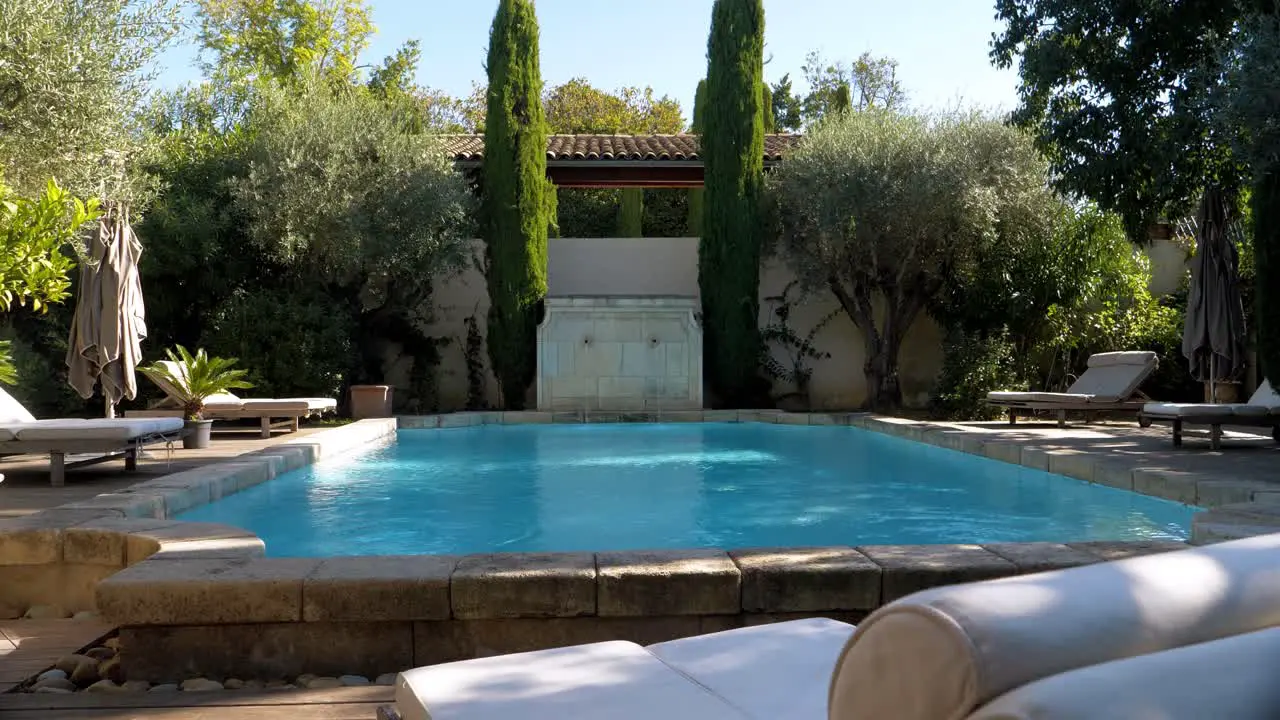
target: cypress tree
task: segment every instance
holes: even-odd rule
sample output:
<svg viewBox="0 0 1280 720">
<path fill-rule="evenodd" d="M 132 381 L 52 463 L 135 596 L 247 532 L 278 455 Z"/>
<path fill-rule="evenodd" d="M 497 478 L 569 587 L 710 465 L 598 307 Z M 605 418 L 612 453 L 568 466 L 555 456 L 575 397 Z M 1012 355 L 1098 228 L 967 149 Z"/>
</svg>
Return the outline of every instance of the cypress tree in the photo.
<svg viewBox="0 0 1280 720">
<path fill-rule="evenodd" d="M 763 180 L 764 124 L 761 87 L 763 78 L 764 13 L 762 0 L 715 0 L 708 47 L 708 69 L 701 152 L 705 167 L 705 212 L 699 255 L 699 280 L 703 313 L 704 367 L 711 388 L 725 407 L 744 407 L 754 404 L 760 387 L 759 362 L 761 343 L 759 331 L 760 197 Z"/>
<path fill-rule="evenodd" d="M 772 97 L 772 91 L 767 83 L 762 82 L 761 85 L 763 122 L 764 132 L 766 134 L 774 133 L 776 129 L 776 119 L 773 106 Z"/>
<path fill-rule="evenodd" d="M 831 110 L 836 115 L 841 115 L 850 111 L 852 106 L 851 93 L 850 87 L 847 82 L 841 82 L 838 86 L 833 98 Z"/>
<path fill-rule="evenodd" d="M 618 237 L 642 237 L 643 232 L 644 194 L 643 188 L 624 188 L 621 192 L 621 201 L 619 206 L 618 229 Z"/>
<path fill-rule="evenodd" d="M 689 189 L 687 232 L 689 237 L 700 237 L 702 233 L 703 223 L 704 191 L 701 187 Z M 693 109 L 692 126 L 692 132 L 697 135 L 701 135 L 703 122 L 703 109 L 705 105 L 706 83 L 705 77 L 697 85 Z"/>
<path fill-rule="evenodd" d="M 488 86 L 481 209 L 486 250 L 486 276 L 490 301 L 487 335 L 490 364 L 501 388 L 506 409 L 523 410 L 526 392 L 536 374 L 536 330 L 543 299 L 546 293 L 547 240 L 554 190 L 546 178 L 547 129 L 541 97 L 542 87 L 539 60 L 539 33 L 533 0 L 501 0 L 492 24 L 487 61 Z"/>
</svg>

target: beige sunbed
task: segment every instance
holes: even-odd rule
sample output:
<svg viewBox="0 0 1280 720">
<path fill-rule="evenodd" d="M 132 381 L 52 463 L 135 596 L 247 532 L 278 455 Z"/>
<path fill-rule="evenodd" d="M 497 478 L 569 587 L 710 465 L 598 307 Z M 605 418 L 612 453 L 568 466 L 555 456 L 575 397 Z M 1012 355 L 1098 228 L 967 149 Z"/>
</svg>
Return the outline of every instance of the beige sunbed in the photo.
<svg viewBox="0 0 1280 720">
<path fill-rule="evenodd" d="M 203 415 L 206 419 L 219 420 L 260 419 L 262 438 L 270 438 L 273 430 L 284 428 L 289 432 L 296 432 L 299 428 L 300 419 L 335 411 L 337 407 L 337 400 L 330 398 L 243 399 L 231 393 L 222 393 L 206 398 Z M 154 407 L 144 410 L 125 412 L 127 417 L 164 417 L 181 416 L 181 404 L 176 398 L 182 394 L 162 379 L 149 376 L 168 396 Z M 178 366 L 170 361 L 159 361 L 175 375 L 179 374 Z M 273 422 L 274 417 L 280 421 Z"/>
<path fill-rule="evenodd" d="M 400 672 L 395 682 L 395 705 L 380 708 L 379 717 L 406 720 L 559 720 L 563 718 L 607 718 L 611 720 L 1050 720 L 1218 720 L 1267 720 L 1280 716 L 1280 685 L 1274 677 L 1280 654 L 1276 607 L 1280 606 L 1280 534 L 1032 574 L 925 589 L 881 607 L 856 626 L 826 619 L 805 619 L 747 627 L 648 645 L 616 640 L 436 664 Z"/>
<path fill-rule="evenodd" d="M 146 445 L 173 442 L 182 436 L 184 424 L 181 418 L 160 417 L 152 418 L 70 418 L 38 420 L 12 396 L 0 388 L 0 455 L 45 454 L 50 455 L 50 478 L 52 486 L 59 487 L 65 485 L 65 469 L 95 464 L 123 457 L 126 471 L 136 470 L 138 451 Z M 67 455 L 92 455 L 86 459 L 66 462 Z"/>
<path fill-rule="evenodd" d="M 1065 426 L 1067 411 L 1099 412 L 1108 411 L 1128 411 L 1139 412 L 1150 399 L 1138 389 L 1158 367 L 1158 357 L 1155 352 L 1143 351 L 1097 353 L 1089 358 L 1087 370 L 1064 392 L 1021 392 L 999 391 L 987 393 L 987 403 L 1007 409 L 1010 424 L 1015 424 L 1019 412 L 1027 414 L 1037 411 L 1055 411 L 1059 426 Z M 1145 426 L 1150 423 L 1140 417 L 1140 422 Z"/>
<path fill-rule="evenodd" d="M 1181 446 L 1183 441 L 1183 426 L 1187 424 L 1210 426 L 1210 444 L 1213 451 L 1221 448 L 1222 426 L 1270 427 L 1275 440 L 1280 443 L 1280 396 L 1265 379 L 1246 403 L 1146 403 L 1141 410 L 1141 416 L 1149 421 L 1171 422 L 1172 426 L 1173 442 L 1175 446 Z"/>
</svg>

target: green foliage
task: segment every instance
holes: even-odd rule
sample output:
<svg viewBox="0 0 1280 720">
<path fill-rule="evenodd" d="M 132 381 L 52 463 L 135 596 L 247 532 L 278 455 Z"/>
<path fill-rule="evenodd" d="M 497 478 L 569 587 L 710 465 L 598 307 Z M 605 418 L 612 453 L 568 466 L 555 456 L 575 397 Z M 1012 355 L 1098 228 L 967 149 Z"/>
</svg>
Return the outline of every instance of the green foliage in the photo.
<svg viewBox="0 0 1280 720">
<path fill-rule="evenodd" d="M 199 7 L 199 42 L 210 58 L 206 63 L 206 73 L 229 78 L 260 77 L 289 81 L 317 73 L 338 82 L 354 81 L 360 53 L 367 47 L 374 30 L 370 7 L 362 0 L 197 0 Z"/>
<path fill-rule="evenodd" d="M 774 399 L 779 400 L 792 396 L 796 397 L 807 406 L 809 398 L 809 385 L 813 371 L 810 362 L 830 359 L 830 353 L 818 350 L 816 346 L 816 338 L 829 323 L 839 315 L 840 308 L 833 310 L 824 315 L 803 335 L 799 334 L 791 322 L 793 310 L 803 299 L 798 281 L 791 281 L 779 295 L 767 297 L 765 301 L 774 305 L 772 313 L 774 319 L 761 330 L 762 349 L 761 356 L 761 366 L 767 376 L 773 380 L 782 382 L 794 388 L 792 395 Z M 785 364 L 776 357 L 776 350 L 785 354 Z"/>
<path fill-rule="evenodd" d="M 0 340 L 0 383 L 11 385 L 16 385 L 18 380 L 18 370 L 12 359 L 12 341 L 8 340 Z"/>
<path fill-rule="evenodd" d="M 705 213 L 699 253 L 699 281 L 702 303 L 705 368 L 708 382 L 721 404 L 727 407 L 753 407 L 763 387 L 758 374 L 760 347 L 758 294 L 761 232 L 759 203 L 763 182 L 764 120 L 760 87 L 763 81 L 764 12 L 761 0 L 719 0 L 714 4 L 708 50 L 708 67 L 701 150 L 705 166 Z"/>
<path fill-rule="evenodd" d="M 767 83 L 762 82 L 760 87 L 761 97 L 762 119 L 764 131 L 767 134 L 774 133 L 776 128 L 776 118 L 774 114 L 772 99 L 772 92 Z"/>
<path fill-rule="evenodd" d="M 487 408 L 485 388 L 486 384 L 484 358 L 484 342 L 478 326 L 478 320 L 474 314 L 466 318 L 466 339 L 464 353 L 464 359 L 466 367 L 468 389 L 466 405 L 467 410 L 483 410 Z"/>
<path fill-rule="evenodd" d="M 685 235 L 691 237 L 701 237 L 703 231 L 705 207 L 705 192 L 703 187 L 696 187 L 687 190 L 687 218 Z M 706 78 L 699 80 L 696 88 L 694 106 L 692 114 L 692 133 L 701 135 L 704 125 L 707 84 Z"/>
<path fill-rule="evenodd" d="M 618 207 L 618 237 L 643 237 L 642 225 L 644 216 L 645 198 L 645 192 L 643 188 L 629 188 L 621 190 L 621 201 Z"/>
<path fill-rule="evenodd" d="M 897 357 L 903 340 L 920 313 L 943 294 L 952 276 L 972 274 L 993 236 L 1025 237 L 1040 232 L 1056 201 L 1046 186 L 1046 166 L 1025 135 L 995 119 L 972 113 L 929 115 L 872 110 L 829 117 L 808 132 L 804 141 L 770 177 L 779 232 L 778 251 L 808 290 L 829 289 L 866 338 L 868 404 L 875 410 L 894 410 L 901 404 Z M 873 308 L 878 298 L 884 301 L 879 313 Z"/>
<path fill-rule="evenodd" d="M 811 91 L 801 100 L 801 111 L 804 122 L 810 125 L 831 114 L 847 110 L 896 109 L 906 104 L 906 93 L 897 77 L 897 61 L 886 57 L 876 58 L 867 51 L 850 63 L 828 61 L 816 50 L 807 56 L 802 71 Z M 781 101 L 785 106 L 788 102 L 784 96 Z"/>
<path fill-rule="evenodd" d="M 676 134 L 685 126 L 679 102 L 667 96 L 657 97 L 652 88 L 624 87 L 613 93 L 598 89 L 590 85 L 585 78 L 578 77 L 548 90 L 543 99 L 547 124 L 550 132 L 561 134 Z"/>
<path fill-rule="evenodd" d="M 109 199 L 130 201 L 145 195 L 145 186 L 130 172 L 119 178 L 117 162 L 133 155 L 140 148 L 135 120 L 147 93 L 154 62 L 176 32 L 178 3 L 174 0 L 0 0 L 0 162 L 17 192 L 28 197 L 39 194 L 52 176 L 79 197 L 108 195 Z"/>
<path fill-rule="evenodd" d="M 169 363 L 158 362 L 138 368 L 140 372 L 157 383 L 163 385 L 167 391 L 176 393 L 173 399 L 181 404 L 185 420 L 201 420 L 205 402 L 211 396 L 237 389 L 249 388 L 253 385 L 244 379 L 245 370 L 234 368 L 237 359 L 210 357 L 202 347 L 193 355 L 183 346 L 179 345 L 175 350 L 165 350 Z"/>
<path fill-rule="evenodd" d="M 1265 377 L 1272 382 L 1273 387 L 1280 387 L 1280 285 L 1275 278 L 1280 278 L 1280 167 L 1273 166 L 1256 181 L 1252 198 L 1254 229 L 1254 265 L 1259 281 L 1255 284 L 1258 348 L 1259 361 Z"/>
<path fill-rule="evenodd" d="M 1089 356 L 1100 351 L 1153 350 L 1160 356 L 1160 368 L 1144 387 L 1151 396 L 1170 401 L 1194 400 L 1197 390 L 1180 352 L 1185 295 L 1161 303 L 1148 290 L 1151 277 L 1148 257 L 1128 240 L 1121 219 L 1089 205 L 1077 208 L 1059 204 L 1046 208 L 1041 225 L 1029 225 L 1026 232 L 994 234 L 979 250 L 982 261 L 952 275 L 929 309 L 932 316 L 950 332 L 945 349 L 949 370 L 944 370 L 935 393 L 935 405 L 947 418 L 978 419 L 992 416 L 980 401 L 988 390 L 1017 389 L 1064 390 L 1083 369 Z"/>
<path fill-rule="evenodd" d="M 482 202 L 483 236 L 486 246 L 486 274 L 491 304 L 488 321 L 488 348 L 491 366 L 501 387 L 506 409 L 523 410 L 526 392 L 536 372 L 536 330 L 541 303 L 546 291 L 548 195 L 555 192 L 546 179 L 546 122 L 544 114 L 538 44 L 539 31 L 532 0 L 501 0 L 492 25 L 487 64 L 489 79 L 485 131 Z"/>
<path fill-rule="evenodd" d="M 1190 212 L 1203 187 L 1213 184 L 1231 196 L 1238 190 L 1243 174 L 1231 150 L 1233 134 L 1217 121 L 1213 96 L 1222 79 L 1224 53 L 1231 45 L 1245 0 L 1190 0 L 1183 2 L 1080 3 L 1076 0 L 998 0 L 996 17 L 1006 25 L 993 44 L 992 59 L 998 67 L 1020 69 L 1020 104 L 1012 120 L 1034 132 L 1038 146 L 1049 156 L 1058 188 L 1093 199 L 1105 211 L 1119 213 L 1132 240 L 1144 243 L 1149 225 L 1160 216 L 1178 217 Z"/>
<path fill-rule="evenodd" d="M 934 412 L 942 418 L 956 420 L 990 420 L 999 416 L 1001 411 L 986 402 L 987 393 L 994 390 L 1024 390 L 1028 388 L 1023 367 L 1019 364 L 1016 344 L 1003 335 L 980 337 L 954 329 L 943 343 L 944 361 L 932 398 Z"/>
<path fill-rule="evenodd" d="M 471 202 L 467 184 L 432 138 L 406 133 L 378 103 L 358 91 L 330 92 L 325 85 L 314 82 L 289 91 L 274 87 L 264 89 L 251 118 L 253 135 L 246 148 L 246 174 L 232 182 L 232 198 L 244 210 L 251 240 L 270 260 L 300 268 L 317 277 L 368 295 L 367 307 L 378 307 L 388 295 L 407 287 L 410 295 L 421 292 L 425 272 L 461 269 L 466 257 L 463 239 L 468 231 Z"/>
<path fill-rule="evenodd" d="M 343 384 L 359 382 L 364 376 L 362 351 L 381 347 L 380 338 L 374 333 L 362 334 L 359 325 L 361 316 L 354 311 L 352 303 L 331 296 L 320 287 L 301 281 L 282 285 L 277 282 L 238 288 L 202 316 L 203 331 L 200 336 L 208 346 L 241 359 L 259 393 L 268 397 L 340 397 Z M 415 358 L 415 366 L 431 358 Z M 371 345 L 367 348 L 357 346 L 366 339 Z"/>
<path fill-rule="evenodd" d="M 795 94 L 789 74 L 785 74 L 782 78 L 771 87 L 771 95 L 770 102 L 777 131 L 794 132 L 800 130 L 803 124 L 803 106 L 802 99 Z"/>
<path fill-rule="evenodd" d="M 61 302 L 68 297 L 71 284 L 70 274 L 76 263 L 76 256 L 66 254 L 67 248 L 75 241 L 82 226 L 101 216 L 96 198 L 86 202 L 73 197 L 53 180 L 49 180 L 42 195 L 34 199 L 23 198 L 12 194 L 0 183 L 0 312 L 8 312 L 15 306 L 29 306 L 39 313 L 49 304 Z"/>
</svg>

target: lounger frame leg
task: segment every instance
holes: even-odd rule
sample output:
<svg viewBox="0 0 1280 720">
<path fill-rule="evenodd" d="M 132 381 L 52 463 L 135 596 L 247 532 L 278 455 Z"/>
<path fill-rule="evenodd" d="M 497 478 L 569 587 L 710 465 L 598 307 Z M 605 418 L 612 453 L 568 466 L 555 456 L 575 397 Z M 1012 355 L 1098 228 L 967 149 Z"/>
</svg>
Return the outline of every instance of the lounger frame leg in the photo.
<svg viewBox="0 0 1280 720">
<path fill-rule="evenodd" d="M 1221 449 L 1222 426 L 1219 424 L 1212 424 L 1210 431 L 1210 439 L 1211 449 L 1216 451 Z"/>
<path fill-rule="evenodd" d="M 290 419 L 289 432 L 298 432 L 300 428 L 300 418 L 296 416 Z"/>
<path fill-rule="evenodd" d="M 1016 425 L 1017 419 L 1017 413 L 1016 409 L 1012 407 L 1008 409 L 1008 417 L 1009 425 Z"/>
<path fill-rule="evenodd" d="M 62 452 L 55 451 L 50 453 L 50 478 L 51 486 L 56 487 L 61 487 L 65 486 L 65 469 L 66 471 L 65 454 Z"/>
<path fill-rule="evenodd" d="M 125 451 L 124 458 L 126 471 L 136 471 L 138 454 L 139 450 L 135 447 L 131 447 Z"/>
<path fill-rule="evenodd" d="M 1180 448 L 1183 444 L 1183 424 L 1181 418 L 1174 418 L 1172 421 L 1172 433 L 1173 445 Z"/>
<path fill-rule="evenodd" d="M 260 420 L 260 430 L 261 428 L 260 437 L 263 439 L 270 439 L 271 437 L 272 424 L 269 417 L 262 417 Z"/>
<path fill-rule="evenodd" d="M 1280 425 L 1276 425 L 1272 427 L 1272 436 L 1274 441 L 1280 444 Z"/>
<path fill-rule="evenodd" d="M 1062 428 L 1066 427 L 1066 410 L 1060 409 L 1056 411 L 1057 421 L 1058 428 Z"/>
</svg>

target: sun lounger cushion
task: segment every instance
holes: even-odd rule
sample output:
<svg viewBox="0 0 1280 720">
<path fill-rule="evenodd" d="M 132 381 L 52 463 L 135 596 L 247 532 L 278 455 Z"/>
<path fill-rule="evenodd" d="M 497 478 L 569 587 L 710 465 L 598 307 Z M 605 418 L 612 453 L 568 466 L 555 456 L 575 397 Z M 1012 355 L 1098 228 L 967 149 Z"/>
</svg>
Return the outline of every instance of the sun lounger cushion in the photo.
<svg viewBox="0 0 1280 720">
<path fill-rule="evenodd" d="M 969 720 L 1131 720 L 1135 718 L 1158 718 L 1162 720 L 1201 720 L 1209 718 L 1229 718 L 1233 720 L 1270 720 L 1280 716 L 1280 683 L 1276 682 L 1276 670 L 1280 665 L 1280 629 L 1268 629 L 1147 655 L 1096 665 L 1054 676 L 1023 686 L 997 699 L 970 716 Z"/>
<path fill-rule="evenodd" d="M 1095 354 L 1089 358 L 1087 370 L 1063 393 L 1037 392 L 1010 392 L 1000 391 L 988 393 L 987 399 L 994 403 L 1028 403 L 1069 404 L 1085 402 L 1102 403 L 1122 402 L 1130 398 L 1158 365 L 1158 356 L 1153 352 L 1119 352 Z"/>
<path fill-rule="evenodd" d="M 0 423 L 9 423 L 34 422 L 36 419 L 23 405 L 1 388 L 0 389 Z"/>
<path fill-rule="evenodd" d="M 686 638 L 650 646 L 646 649 L 667 664 L 690 677 L 751 717 L 796 720 L 827 720 L 827 693 L 833 669 L 843 647 L 855 630 L 854 625 L 823 618 L 816 618 L 763 625 Z"/>
<path fill-rule="evenodd" d="M 830 694 L 832 720 L 866 720 L 891 717 L 900 720 L 962 717 L 1006 692 L 1053 675 L 1101 663 L 1209 641 L 1280 625 L 1280 576 L 1274 559 L 1280 552 L 1280 535 L 1269 535 L 1203 547 L 1063 570 L 923 591 L 883 607 L 861 623 L 837 663 Z"/>
<path fill-rule="evenodd" d="M 484 658 L 413 669 L 399 674 L 395 691 L 396 705 L 404 720 L 560 720 L 568 718 L 599 717 L 614 720 L 744 720 L 751 718 L 667 665 L 640 646 L 630 642 L 616 641 Z"/>
<path fill-rule="evenodd" d="M 313 412 L 319 412 L 336 408 L 336 401 L 332 399 L 312 398 L 288 398 L 284 399 L 248 399 L 229 401 L 205 402 L 205 415 L 215 416 L 221 413 L 229 414 L 264 415 L 273 414 L 281 416 L 304 415 Z"/>
<path fill-rule="evenodd" d="M 1044 392 L 993 391 L 987 394 L 989 400 L 998 402 L 1021 403 L 1042 403 L 1061 404 L 1084 403 L 1091 401 L 1095 396 L 1083 394 Z"/>
<path fill-rule="evenodd" d="M 1227 418 L 1255 419 L 1273 416 L 1280 420 L 1280 395 L 1273 390 L 1269 382 L 1264 380 L 1251 397 L 1247 403 L 1147 403 L 1143 409 L 1143 413 L 1157 418 L 1168 418 L 1191 417 L 1207 419 Z"/>
<path fill-rule="evenodd" d="M 150 435 L 181 430 L 183 423 L 182 418 L 125 418 L 105 419 L 60 419 L 42 420 L 29 423 L 7 423 L 0 426 L 0 439 L 19 442 L 42 442 L 65 441 L 70 445 L 78 441 L 117 441 L 122 443 Z"/>
</svg>

